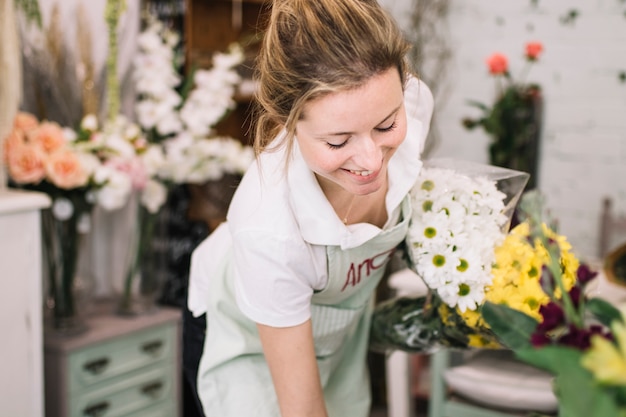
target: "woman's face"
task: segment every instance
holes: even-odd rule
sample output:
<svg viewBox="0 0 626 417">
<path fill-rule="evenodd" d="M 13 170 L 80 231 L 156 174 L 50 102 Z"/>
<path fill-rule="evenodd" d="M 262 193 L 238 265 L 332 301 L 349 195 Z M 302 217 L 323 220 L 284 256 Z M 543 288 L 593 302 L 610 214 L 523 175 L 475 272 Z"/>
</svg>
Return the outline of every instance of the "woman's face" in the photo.
<svg viewBox="0 0 626 417">
<path fill-rule="evenodd" d="M 317 178 L 326 195 L 344 190 L 352 194 L 366 195 L 377 191 L 387 183 L 387 167 L 390 159 L 405 137 L 406 131 L 406 117 L 403 98 L 403 88 L 397 68 L 391 68 L 385 72 L 373 77 L 362 86 L 356 89 L 333 93 L 311 101 L 305 105 L 302 119 L 296 124 L 296 137 L 304 159 Z"/>
</svg>

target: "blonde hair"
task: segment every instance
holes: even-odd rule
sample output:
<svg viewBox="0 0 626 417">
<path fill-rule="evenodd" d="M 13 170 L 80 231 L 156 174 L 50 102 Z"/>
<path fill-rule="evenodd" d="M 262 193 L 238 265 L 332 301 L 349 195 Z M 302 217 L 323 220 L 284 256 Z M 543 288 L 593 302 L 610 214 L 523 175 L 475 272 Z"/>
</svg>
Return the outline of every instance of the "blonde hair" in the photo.
<svg viewBox="0 0 626 417">
<path fill-rule="evenodd" d="M 303 107 L 307 102 L 333 92 L 349 90 L 363 85 L 370 78 L 394 67 L 398 69 L 403 85 L 409 68 L 404 58 L 410 46 L 405 40 L 395 22 L 375 0 L 274 0 L 269 23 L 258 58 L 255 76 L 259 86 L 256 95 L 257 102 L 254 147 L 257 156 L 271 145 L 273 150 L 285 144 L 290 152 L 292 146 L 297 122 L 302 115 Z M 287 133 L 279 143 L 272 143 L 283 127 Z"/>
</svg>

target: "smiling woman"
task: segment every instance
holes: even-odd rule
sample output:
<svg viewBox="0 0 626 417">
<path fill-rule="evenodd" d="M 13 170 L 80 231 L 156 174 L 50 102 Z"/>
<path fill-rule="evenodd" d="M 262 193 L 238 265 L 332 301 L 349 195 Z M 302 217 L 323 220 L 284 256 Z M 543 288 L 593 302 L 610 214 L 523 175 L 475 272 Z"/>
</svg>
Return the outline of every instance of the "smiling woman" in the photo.
<svg viewBox="0 0 626 417">
<path fill-rule="evenodd" d="M 406 70 L 405 55 L 408 47 L 396 25 L 375 0 L 275 0 L 258 62 L 258 108 L 255 144 L 257 160 L 246 173 L 231 202 L 226 222 L 196 249 L 192 258 L 188 305 L 194 316 L 206 315 L 206 338 L 197 378 L 199 395 L 206 415 L 234 416 L 268 416 L 368 417 L 371 396 L 366 362 L 373 295 L 397 246 L 406 236 L 411 209 L 408 195 L 421 169 L 420 154 L 428 131 L 433 105 L 430 89 Z"/>
<path fill-rule="evenodd" d="M 332 93 L 312 101 L 305 106 L 301 118 L 296 127 L 297 141 L 303 158 L 314 173 L 326 197 L 337 213 L 346 223 L 368 222 L 382 227 L 385 222 L 384 199 L 387 188 L 387 165 L 406 135 L 406 114 L 403 102 L 403 88 L 397 69 L 391 68 L 367 81 L 365 85 L 353 90 Z M 351 212 L 356 199 L 358 203 L 355 210 Z"/>
</svg>

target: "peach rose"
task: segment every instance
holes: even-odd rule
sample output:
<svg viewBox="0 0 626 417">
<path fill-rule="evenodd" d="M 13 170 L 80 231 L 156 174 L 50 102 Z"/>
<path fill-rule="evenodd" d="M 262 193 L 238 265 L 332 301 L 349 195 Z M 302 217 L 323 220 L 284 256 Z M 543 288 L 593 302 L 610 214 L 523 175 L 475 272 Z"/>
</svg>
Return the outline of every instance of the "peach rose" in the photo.
<svg viewBox="0 0 626 417">
<path fill-rule="evenodd" d="M 489 72 L 494 75 L 498 75 L 505 74 L 508 70 L 508 60 L 506 56 L 502 54 L 498 53 L 494 53 L 494 54 L 490 56 L 487 60 L 487 64 L 489 69 Z"/>
<path fill-rule="evenodd" d="M 543 47 L 542 43 L 538 42 L 530 42 L 526 44 L 526 55 L 527 59 L 533 61 L 537 60 L 539 56 L 543 51 Z"/>
<path fill-rule="evenodd" d="M 39 126 L 39 122 L 35 116 L 29 113 L 25 112 L 18 112 L 14 119 L 14 128 L 26 132 L 31 131 Z"/>
<path fill-rule="evenodd" d="M 50 182 L 60 188 L 69 189 L 83 186 L 87 184 L 89 178 L 88 174 L 82 165 L 79 157 L 74 152 L 69 149 L 61 149 L 49 155 L 48 159 L 45 165 L 46 172 Z"/>
<path fill-rule="evenodd" d="M 52 153 L 61 148 L 66 144 L 66 141 L 63 130 L 57 123 L 51 122 L 44 122 L 37 129 L 30 132 L 28 138 L 35 144 L 41 147 L 44 152 L 48 154 Z"/>
<path fill-rule="evenodd" d="M 32 183 L 38 183 L 44 179 L 46 174 L 44 156 L 39 148 L 23 143 L 12 148 L 7 160 L 8 169 L 10 177 L 17 183 L 21 184 Z"/>
<path fill-rule="evenodd" d="M 15 151 L 19 147 L 25 145 L 25 138 L 24 134 L 21 130 L 15 129 L 10 132 L 3 143 L 3 162 L 8 164 L 8 159 Z"/>
</svg>

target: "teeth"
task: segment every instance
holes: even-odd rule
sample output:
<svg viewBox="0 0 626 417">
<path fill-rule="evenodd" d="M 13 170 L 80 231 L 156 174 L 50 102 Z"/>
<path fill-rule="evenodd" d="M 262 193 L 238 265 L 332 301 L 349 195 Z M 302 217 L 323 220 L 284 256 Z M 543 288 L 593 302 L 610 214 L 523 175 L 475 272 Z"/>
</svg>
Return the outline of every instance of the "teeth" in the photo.
<svg viewBox="0 0 626 417">
<path fill-rule="evenodd" d="M 374 172 L 370 170 L 360 171 L 350 170 L 348 171 L 356 175 L 367 176 L 372 174 Z"/>
</svg>

